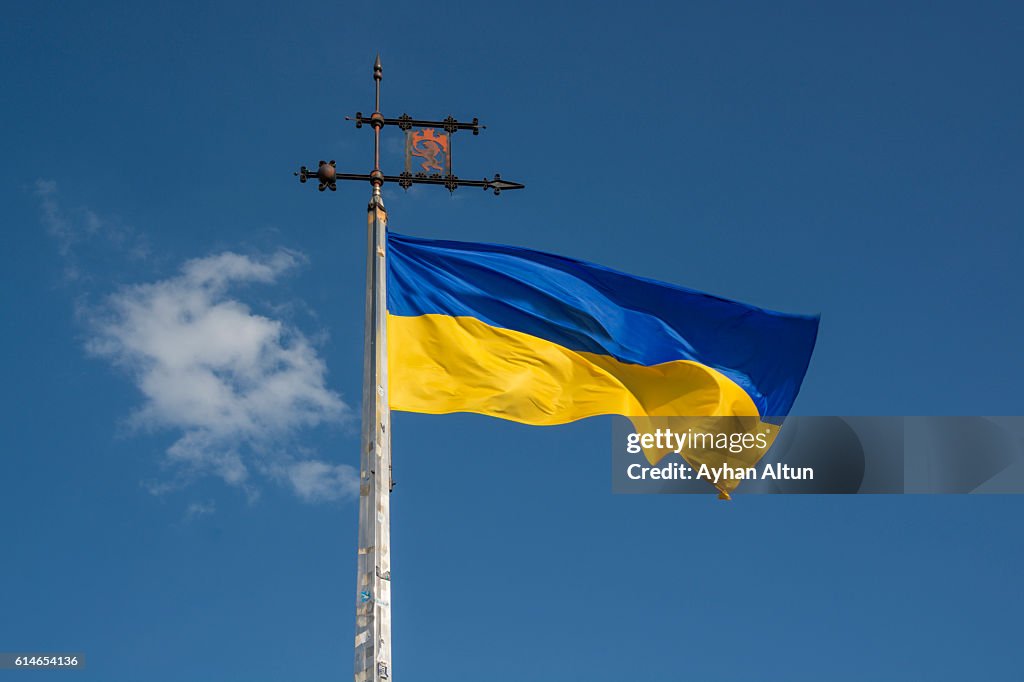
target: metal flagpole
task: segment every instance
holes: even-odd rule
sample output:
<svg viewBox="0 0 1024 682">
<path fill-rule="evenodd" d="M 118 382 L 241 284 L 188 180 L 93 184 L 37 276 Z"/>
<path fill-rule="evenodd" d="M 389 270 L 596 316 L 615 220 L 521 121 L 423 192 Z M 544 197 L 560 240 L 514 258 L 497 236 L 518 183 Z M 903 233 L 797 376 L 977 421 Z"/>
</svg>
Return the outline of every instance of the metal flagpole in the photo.
<svg viewBox="0 0 1024 682">
<path fill-rule="evenodd" d="M 381 64 L 379 54 L 374 64 L 375 112 L 370 120 L 374 130 L 374 166 L 371 175 L 372 192 L 368 208 L 368 226 L 366 272 L 367 280 L 364 338 L 364 364 L 362 434 L 361 442 L 357 606 L 354 669 L 356 682 L 390 679 L 391 671 L 390 510 L 391 469 L 390 426 L 387 374 L 386 295 L 386 214 L 381 196 L 380 145 L 381 116 L 380 107 Z"/>
<path fill-rule="evenodd" d="M 453 192 L 460 186 L 480 187 L 498 194 L 503 190 L 524 188 L 522 184 L 504 180 L 497 173 L 493 179 L 461 180 L 451 169 L 450 136 L 460 130 L 471 130 L 475 136 L 482 127 L 475 117 L 471 123 L 459 122 L 450 116 L 442 121 L 418 120 L 405 114 L 395 119 L 383 117 L 380 105 L 382 65 L 378 54 L 373 69 L 375 84 L 375 111 L 368 119 L 358 112 L 354 119 L 357 129 L 367 123 L 374 130 L 374 166 L 370 174 L 338 173 L 334 161 L 320 161 L 315 173 L 302 166 L 297 174 L 301 183 L 316 177 L 319 191 L 336 190 L 338 180 L 370 181 L 372 192 L 368 207 L 361 448 L 354 676 L 355 682 L 384 682 L 392 679 L 390 536 L 390 494 L 393 487 L 387 365 L 386 290 L 387 260 L 387 217 L 380 189 L 385 182 L 398 183 L 404 190 L 415 184 L 441 185 Z M 380 168 L 380 134 L 383 126 L 395 125 L 406 132 L 406 170 L 399 175 L 384 175 Z M 412 172 L 410 163 L 413 156 L 423 159 L 424 172 Z M 421 134 L 411 132 L 413 128 L 424 128 Z M 427 175 L 425 170 L 446 170 Z M 445 131 L 439 135 L 434 128 Z"/>
</svg>

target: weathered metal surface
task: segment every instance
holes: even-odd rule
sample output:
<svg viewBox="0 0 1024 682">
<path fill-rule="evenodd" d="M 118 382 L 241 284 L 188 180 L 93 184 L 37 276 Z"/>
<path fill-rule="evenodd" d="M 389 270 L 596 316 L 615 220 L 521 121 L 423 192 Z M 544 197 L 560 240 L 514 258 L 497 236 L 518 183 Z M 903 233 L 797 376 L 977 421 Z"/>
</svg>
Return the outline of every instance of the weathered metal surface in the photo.
<svg viewBox="0 0 1024 682">
<path fill-rule="evenodd" d="M 375 186 L 368 209 L 366 312 L 365 316 L 363 404 L 360 473 L 359 530 L 357 561 L 356 624 L 354 670 L 356 681 L 392 680 L 391 635 L 390 507 L 391 478 L 390 415 L 388 400 L 386 313 L 386 217 L 379 186 Z"/>
</svg>

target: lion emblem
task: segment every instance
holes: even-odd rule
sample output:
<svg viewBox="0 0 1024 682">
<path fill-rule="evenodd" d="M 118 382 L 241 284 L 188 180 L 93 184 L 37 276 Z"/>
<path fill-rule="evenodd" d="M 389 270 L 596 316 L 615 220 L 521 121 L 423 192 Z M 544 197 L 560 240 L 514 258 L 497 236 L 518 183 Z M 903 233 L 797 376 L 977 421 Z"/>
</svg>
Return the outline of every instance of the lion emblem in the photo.
<svg viewBox="0 0 1024 682">
<path fill-rule="evenodd" d="M 432 170 L 442 173 L 446 171 L 445 164 L 448 153 L 448 137 L 444 134 L 438 135 L 434 129 L 428 128 L 411 133 L 409 144 L 409 154 L 422 159 L 420 166 L 425 173 Z"/>
</svg>

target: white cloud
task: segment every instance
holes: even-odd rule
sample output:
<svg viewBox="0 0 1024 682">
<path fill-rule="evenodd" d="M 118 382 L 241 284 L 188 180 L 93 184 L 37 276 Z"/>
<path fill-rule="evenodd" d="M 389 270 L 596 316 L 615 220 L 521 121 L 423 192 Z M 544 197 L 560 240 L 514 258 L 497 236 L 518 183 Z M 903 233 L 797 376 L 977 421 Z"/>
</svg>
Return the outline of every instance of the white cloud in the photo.
<svg viewBox="0 0 1024 682">
<path fill-rule="evenodd" d="M 357 473 L 349 466 L 329 464 L 310 457 L 297 443 L 303 429 L 347 420 L 350 408 L 326 384 L 326 367 L 309 340 L 297 329 L 284 322 L 254 313 L 246 304 L 230 296 L 232 287 L 253 283 L 270 284 L 303 261 L 301 255 L 283 249 L 267 257 L 253 257 L 227 252 L 186 262 L 177 276 L 151 283 L 125 287 L 108 297 L 102 307 L 88 314 L 91 332 L 86 349 L 125 370 L 143 395 L 143 403 L 128 422 L 139 429 L 170 429 L 179 435 L 166 452 L 166 460 L 182 481 L 210 474 L 253 495 L 259 494 L 257 477 L 262 476 L 288 484 L 300 498 L 313 502 L 340 499 L 357 493 Z M 177 486 L 157 483 L 149 488 L 157 493 Z"/>
<path fill-rule="evenodd" d="M 312 502 L 333 500 L 345 497 L 354 497 L 358 495 L 359 484 L 356 470 L 348 465 L 332 465 L 319 461 L 303 461 L 289 465 L 285 471 L 289 481 L 298 495 L 304 499 Z"/>
</svg>

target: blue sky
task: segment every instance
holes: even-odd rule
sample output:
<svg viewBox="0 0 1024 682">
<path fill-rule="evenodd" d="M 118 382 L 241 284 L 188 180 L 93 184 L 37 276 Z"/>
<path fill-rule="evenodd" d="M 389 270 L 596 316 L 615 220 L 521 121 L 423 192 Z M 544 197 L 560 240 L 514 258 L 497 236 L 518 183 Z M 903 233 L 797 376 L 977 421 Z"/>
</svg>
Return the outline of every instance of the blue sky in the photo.
<svg viewBox="0 0 1024 682">
<path fill-rule="evenodd" d="M 342 116 L 372 110 L 370 67 L 378 49 L 384 62 L 383 107 L 387 115 L 479 117 L 488 130 L 454 139 L 455 171 L 464 178 L 503 173 L 528 189 L 496 198 L 478 190 L 386 192 L 392 229 L 422 236 L 511 243 L 562 253 L 775 309 L 822 315 L 820 340 L 795 411 L 805 414 L 1022 414 L 1022 237 L 1024 9 L 1013 3 L 772 3 L 469 4 L 369 3 L 36 3 L 7 7 L 0 32 L 3 321 L 0 441 L 0 650 L 76 650 L 89 656 L 79 680 L 345 680 L 351 669 L 356 514 L 347 467 L 356 464 L 361 338 L 366 187 L 352 185 L 324 195 L 296 182 L 291 171 L 329 157 L 349 171 L 369 171 L 372 134 L 345 124 Z M 608 419 L 535 429 L 482 417 L 394 416 L 394 658 L 400 679 L 579 680 L 666 679 L 1018 679 L 1022 551 L 1017 497 L 748 497 L 724 505 L 712 496 L 611 496 Z M 388 130 L 385 170 L 398 170 L 398 139 Z M 181 320 L 213 319 L 204 336 L 190 336 Z M 247 389 L 227 396 L 216 387 L 226 377 Z"/>
</svg>

